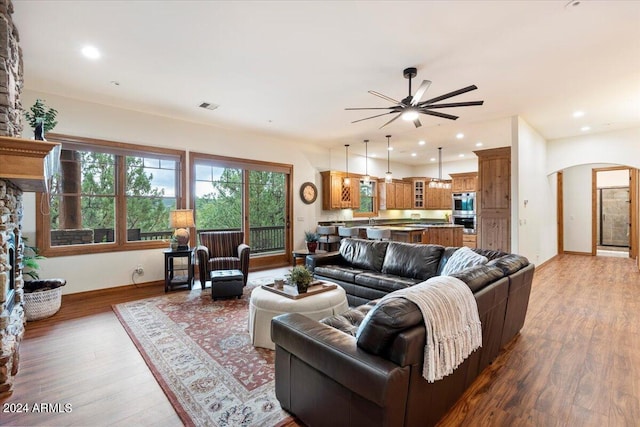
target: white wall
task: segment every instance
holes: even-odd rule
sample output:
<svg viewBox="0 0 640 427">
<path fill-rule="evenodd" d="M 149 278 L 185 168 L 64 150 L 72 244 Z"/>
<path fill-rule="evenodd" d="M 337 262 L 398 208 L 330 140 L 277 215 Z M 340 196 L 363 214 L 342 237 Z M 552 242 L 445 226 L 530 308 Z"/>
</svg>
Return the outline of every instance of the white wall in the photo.
<svg viewBox="0 0 640 427">
<path fill-rule="evenodd" d="M 596 184 L 597 188 L 616 187 L 627 187 L 630 185 L 629 178 L 629 170 L 612 170 L 608 171 L 597 171 L 597 180 Z"/>
<path fill-rule="evenodd" d="M 625 165 L 640 169 L 640 127 L 560 139 L 550 140 L 548 146 L 546 171 L 550 174 L 576 165 L 596 163 L 609 163 L 613 165 Z"/>
<path fill-rule="evenodd" d="M 512 229 L 516 235 L 512 242 L 512 252 L 520 253 L 536 264 L 543 263 L 557 254 L 556 190 L 557 174 L 547 176 L 546 171 L 547 141 L 522 118 L 518 117 L 514 120 L 515 135 L 512 147 L 512 159 L 516 166 L 515 171 L 512 164 L 512 176 L 515 180 L 516 191 L 512 191 L 512 219 L 514 223 Z"/>
<path fill-rule="evenodd" d="M 299 140 L 294 141 L 238 130 L 225 129 L 96 104 L 89 103 L 54 95 L 25 91 L 22 98 L 23 105 L 30 105 L 38 98 L 46 99 L 48 105 L 53 106 L 58 110 L 58 124 L 54 132 L 78 136 L 188 150 L 219 155 L 290 164 L 294 167 L 293 178 L 295 191 L 304 181 L 310 181 L 321 187 L 319 171 L 332 164 L 327 150 Z M 131 272 L 139 264 L 143 265 L 146 274 L 136 281 L 163 280 L 163 256 L 160 249 L 100 254 L 93 254 L 51 258 L 41 262 L 42 277 L 65 277 L 68 283 L 63 293 L 72 293 L 123 285 L 132 283 Z M 294 190 L 294 245 L 302 246 L 304 229 L 314 229 L 321 210 L 320 200 L 310 206 L 302 203 Z M 35 243 L 35 208 L 35 195 L 27 194 L 25 198 L 24 221 L 24 233 Z M 31 139 L 30 129 L 26 129 L 23 136 Z"/>
</svg>

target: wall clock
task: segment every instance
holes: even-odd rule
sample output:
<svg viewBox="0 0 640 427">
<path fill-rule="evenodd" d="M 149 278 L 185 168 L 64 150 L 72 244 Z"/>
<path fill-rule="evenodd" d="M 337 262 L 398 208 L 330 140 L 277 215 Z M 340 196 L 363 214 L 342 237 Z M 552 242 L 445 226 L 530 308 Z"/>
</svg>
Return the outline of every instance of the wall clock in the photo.
<svg viewBox="0 0 640 427">
<path fill-rule="evenodd" d="M 307 204 L 313 204 L 317 198 L 318 192 L 317 187 L 312 182 L 306 182 L 301 185 L 300 190 L 300 196 L 303 202 Z"/>
</svg>

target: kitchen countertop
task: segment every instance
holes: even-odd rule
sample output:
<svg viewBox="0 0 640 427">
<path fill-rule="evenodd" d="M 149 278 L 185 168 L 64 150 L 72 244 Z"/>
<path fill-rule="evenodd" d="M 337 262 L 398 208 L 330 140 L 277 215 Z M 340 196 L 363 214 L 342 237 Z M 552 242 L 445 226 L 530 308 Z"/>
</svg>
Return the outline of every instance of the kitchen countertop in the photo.
<svg viewBox="0 0 640 427">
<path fill-rule="evenodd" d="M 422 224 L 400 225 L 387 225 L 389 226 L 381 225 L 370 226 L 366 225 L 361 225 L 355 226 L 361 228 L 382 228 L 397 232 L 406 232 L 421 231 L 428 228 L 463 228 L 463 225 L 445 223 L 447 224 Z"/>
</svg>

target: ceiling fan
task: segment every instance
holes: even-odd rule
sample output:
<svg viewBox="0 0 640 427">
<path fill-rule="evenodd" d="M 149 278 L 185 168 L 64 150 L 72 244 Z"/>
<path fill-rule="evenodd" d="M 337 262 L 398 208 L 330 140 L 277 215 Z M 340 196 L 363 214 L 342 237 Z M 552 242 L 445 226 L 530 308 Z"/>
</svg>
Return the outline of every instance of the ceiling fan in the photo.
<svg viewBox="0 0 640 427">
<path fill-rule="evenodd" d="M 417 69 L 414 67 L 404 69 L 403 74 L 409 81 L 409 95 L 401 101 L 396 100 L 380 93 L 370 90 L 369 93 L 396 104 L 390 107 L 354 108 L 347 108 L 344 110 L 390 110 L 384 113 L 353 121 L 354 123 L 390 114 L 397 113 L 398 114 L 379 128 L 383 128 L 397 119 L 402 116 L 404 120 L 413 121 L 416 128 L 422 126 L 419 118 L 419 114 L 424 114 L 453 120 L 457 120 L 458 116 L 432 111 L 434 109 L 470 106 L 483 105 L 483 101 L 474 101 L 451 103 L 435 104 L 437 102 L 477 89 L 475 85 L 468 86 L 425 101 L 420 102 L 424 94 L 431 84 L 430 80 L 423 80 L 421 85 L 413 96 L 411 94 L 411 79 L 417 75 Z"/>
</svg>

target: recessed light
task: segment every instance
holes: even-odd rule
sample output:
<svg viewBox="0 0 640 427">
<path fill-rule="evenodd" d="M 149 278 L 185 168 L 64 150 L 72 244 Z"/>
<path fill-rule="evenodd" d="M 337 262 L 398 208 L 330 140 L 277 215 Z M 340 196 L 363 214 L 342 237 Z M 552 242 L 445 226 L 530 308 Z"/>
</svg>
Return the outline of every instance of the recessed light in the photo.
<svg viewBox="0 0 640 427">
<path fill-rule="evenodd" d="M 584 132 L 585 131 L 589 131 L 591 129 L 590 126 L 584 126 L 579 129 Z"/>
<path fill-rule="evenodd" d="M 458 133 L 457 135 L 456 133 L 456 138 L 458 139 L 462 139 L 464 138 L 464 134 L 462 133 Z"/>
<path fill-rule="evenodd" d="M 459 153 L 459 157 L 461 157 L 461 158 L 465 156 L 462 152 L 460 155 Z"/>
<path fill-rule="evenodd" d="M 376 157 L 378 156 L 374 153 L 369 156 L 371 157 Z"/>
<path fill-rule="evenodd" d="M 483 143 L 482 142 L 478 142 L 474 145 L 477 147 L 479 147 L 483 146 Z"/>
<path fill-rule="evenodd" d="M 418 155 L 415 153 L 416 152 L 412 153 L 411 154 L 412 157 L 416 157 Z"/>
<path fill-rule="evenodd" d="M 426 144 L 426 141 L 422 140 L 421 139 L 418 143 L 420 146 L 421 144 L 421 146 Z"/>
<path fill-rule="evenodd" d="M 392 147 L 388 147 L 388 151 L 392 151 L 395 149 Z"/>
<path fill-rule="evenodd" d="M 585 115 L 584 111 L 576 111 L 574 112 L 573 112 L 572 116 L 575 118 L 583 117 Z"/>
<path fill-rule="evenodd" d="M 434 158 L 430 158 L 431 163 L 432 162 L 436 161 L 436 159 Z"/>
<path fill-rule="evenodd" d="M 96 59 L 100 58 L 101 55 L 97 48 L 93 46 L 84 46 L 81 51 L 84 56 L 90 59 Z"/>
</svg>

